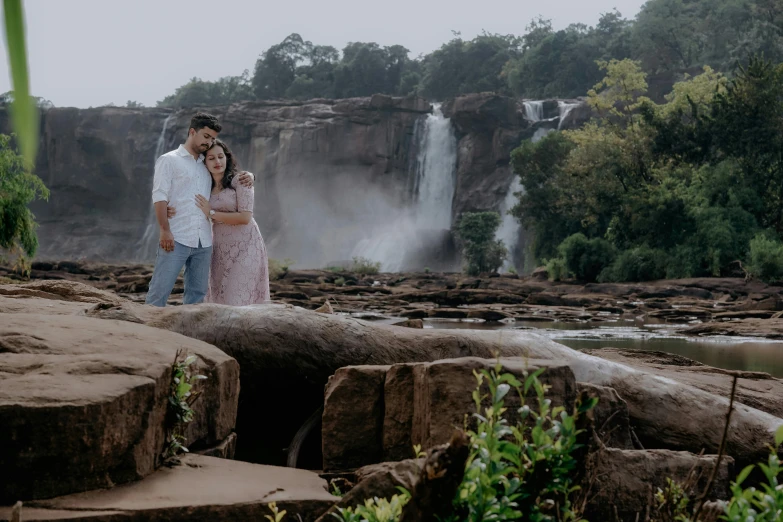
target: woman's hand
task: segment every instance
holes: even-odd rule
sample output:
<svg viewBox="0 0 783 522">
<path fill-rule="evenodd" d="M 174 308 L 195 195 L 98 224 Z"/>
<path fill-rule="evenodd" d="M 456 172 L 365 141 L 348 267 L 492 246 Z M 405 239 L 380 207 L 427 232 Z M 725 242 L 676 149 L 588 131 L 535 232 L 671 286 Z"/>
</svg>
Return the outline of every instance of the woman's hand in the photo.
<svg viewBox="0 0 783 522">
<path fill-rule="evenodd" d="M 195 198 L 195 202 L 197 207 L 204 213 L 207 219 L 211 218 L 210 217 L 210 205 L 209 201 L 201 195 L 197 194 Z"/>
<path fill-rule="evenodd" d="M 167 206 L 167 218 L 170 219 L 176 215 L 176 208 L 171 206 Z"/>
</svg>

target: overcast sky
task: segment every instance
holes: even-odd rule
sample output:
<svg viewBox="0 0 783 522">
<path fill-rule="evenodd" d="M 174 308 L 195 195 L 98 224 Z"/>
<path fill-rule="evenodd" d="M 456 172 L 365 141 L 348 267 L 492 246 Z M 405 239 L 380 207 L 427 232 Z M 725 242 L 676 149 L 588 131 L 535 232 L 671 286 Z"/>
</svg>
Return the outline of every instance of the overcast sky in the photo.
<svg viewBox="0 0 783 522">
<path fill-rule="evenodd" d="M 451 30 L 460 31 L 464 39 L 471 39 L 483 30 L 494 33 L 522 35 L 530 19 L 538 15 L 552 19 L 556 30 L 578 21 L 593 26 L 602 12 L 617 8 L 629 19 L 636 15 L 645 0 L 399 0 L 379 2 L 363 0 L 280 0 L 274 1 L 238 0 L 24 0 L 33 94 L 49 99 L 57 106 L 89 107 L 112 102 L 120 106 L 133 99 L 150 107 L 195 75 L 207 81 L 252 70 L 258 55 L 294 31 L 314 43 L 342 48 L 349 41 L 373 41 L 383 45 L 401 44 L 411 50 L 411 57 L 434 50 L 452 37 Z M 0 93 L 11 89 L 7 69 L 7 52 L 2 39 Z"/>
</svg>

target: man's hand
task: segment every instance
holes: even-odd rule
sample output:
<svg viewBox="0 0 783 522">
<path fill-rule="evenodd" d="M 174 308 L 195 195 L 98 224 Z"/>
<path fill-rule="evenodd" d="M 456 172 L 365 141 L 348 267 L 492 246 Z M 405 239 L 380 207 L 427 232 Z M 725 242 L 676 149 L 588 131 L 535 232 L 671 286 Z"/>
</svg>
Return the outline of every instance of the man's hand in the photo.
<svg viewBox="0 0 783 522">
<path fill-rule="evenodd" d="M 176 215 L 176 211 L 175 207 L 167 206 L 167 218 L 170 219 Z"/>
<path fill-rule="evenodd" d="M 160 239 L 159 244 L 162 249 L 167 252 L 172 252 L 174 249 L 174 238 L 172 232 L 161 229 L 160 234 Z"/>
<path fill-rule="evenodd" d="M 243 186 L 248 188 L 252 188 L 254 184 L 255 177 L 253 174 L 246 171 L 244 171 L 239 174 L 237 179 L 239 183 Z"/>
<path fill-rule="evenodd" d="M 200 194 L 195 195 L 195 203 L 198 208 L 203 212 L 207 219 L 211 218 L 210 217 L 210 202 Z"/>
</svg>

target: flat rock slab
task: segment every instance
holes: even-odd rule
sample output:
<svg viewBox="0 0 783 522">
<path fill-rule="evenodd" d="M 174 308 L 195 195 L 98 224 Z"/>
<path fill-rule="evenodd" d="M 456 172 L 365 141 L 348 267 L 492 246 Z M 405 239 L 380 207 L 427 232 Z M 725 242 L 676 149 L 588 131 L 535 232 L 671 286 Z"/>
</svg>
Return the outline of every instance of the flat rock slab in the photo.
<svg viewBox="0 0 783 522">
<path fill-rule="evenodd" d="M 193 406 L 196 414 L 186 433 L 188 443 L 215 444 L 229 436 L 235 427 L 239 386 L 239 367 L 235 360 L 213 346 L 181 335 L 128 322 L 73 316 L 13 313 L 0 315 L 0 466 L 4 480 L 0 480 L 0 502 L 8 503 L 44 498 L 105 487 L 139 479 L 150 474 L 159 466 L 166 435 L 165 422 L 172 364 L 178 349 L 198 357 L 197 370 L 208 378 L 198 384 L 203 393 Z"/>
<path fill-rule="evenodd" d="M 684 334 L 704 336 L 722 335 L 756 337 L 761 337 L 771 339 L 783 339 L 783 318 L 773 318 L 767 319 L 749 318 L 729 321 L 709 322 L 695 326 L 682 330 Z"/>
<path fill-rule="evenodd" d="M 736 392 L 736 401 L 783 419 L 783 380 L 761 372 L 732 372 L 709 366 L 675 354 L 653 351 L 630 350 L 611 348 L 586 350 L 592 355 L 627 365 L 637 369 L 671 379 L 720 396 L 730 397 L 732 373 L 736 373 L 740 376 Z"/>
<path fill-rule="evenodd" d="M 124 300 L 113 292 L 96 288 L 87 284 L 70 281 L 56 280 L 40 280 L 20 285 L 14 284 L 0 285 L 0 295 L 16 297 L 34 297 L 80 303 L 118 303 Z"/>
<path fill-rule="evenodd" d="M 170 522 L 205 520 L 213 522 L 243 520 L 265 520 L 264 516 L 270 514 L 268 503 L 276 501 L 278 508 L 288 510 L 286 520 L 297 520 L 298 514 L 304 522 L 312 522 L 338 500 L 327 492 L 327 483 L 316 474 L 305 470 L 253 464 L 197 455 L 188 455 L 182 459 L 182 465 L 162 468 L 141 481 L 109 489 L 85 492 L 44 501 L 35 501 L 24 505 L 22 515 L 24 522 L 58 520 L 94 522 L 107 522 L 135 520 Z M 0 508 L 0 521 L 9 520 L 11 507 Z"/>
</svg>

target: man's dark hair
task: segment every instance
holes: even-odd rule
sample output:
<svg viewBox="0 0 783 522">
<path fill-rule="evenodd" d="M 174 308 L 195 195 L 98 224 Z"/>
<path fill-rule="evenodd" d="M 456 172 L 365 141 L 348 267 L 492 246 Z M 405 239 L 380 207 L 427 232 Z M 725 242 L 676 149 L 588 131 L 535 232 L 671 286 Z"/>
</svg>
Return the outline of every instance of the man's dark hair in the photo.
<svg viewBox="0 0 783 522">
<path fill-rule="evenodd" d="M 218 133 L 222 130 L 222 127 L 218 120 L 215 116 L 205 113 L 200 112 L 192 117 L 189 128 L 193 129 L 197 132 L 206 127 Z"/>
</svg>

